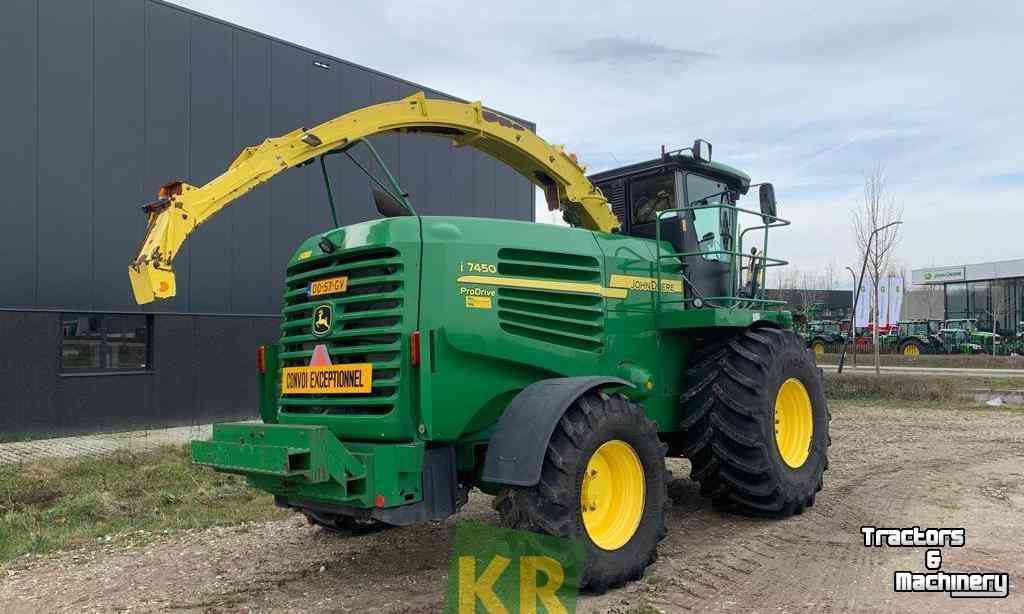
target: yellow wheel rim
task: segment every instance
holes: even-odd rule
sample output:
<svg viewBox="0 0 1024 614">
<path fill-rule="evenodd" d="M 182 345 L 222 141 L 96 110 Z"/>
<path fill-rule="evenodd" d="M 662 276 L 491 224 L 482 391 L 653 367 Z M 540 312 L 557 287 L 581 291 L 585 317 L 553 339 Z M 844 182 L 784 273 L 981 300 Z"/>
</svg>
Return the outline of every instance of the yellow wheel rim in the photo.
<svg viewBox="0 0 1024 614">
<path fill-rule="evenodd" d="M 919 356 L 920 352 L 919 348 L 915 345 L 911 344 L 906 346 L 903 351 L 904 356 Z"/>
<path fill-rule="evenodd" d="M 823 355 L 825 352 L 825 345 L 819 342 L 813 345 L 813 350 L 816 355 Z"/>
<path fill-rule="evenodd" d="M 625 545 L 635 533 L 643 515 L 645 497 L 644 470 L 637 453 L 628 443 L 620 440 L 611 440 L 598 447 L 588 462 L 581 489 L 581 506 L 584 528 L 594 544 L 605 550 L 615 550 Z"/>
<path fill-rule="evenodd" d="M 790 467 L 795 469 L 802 466 L 808 458 L 813 431 L 813 415 L 811 401 L 808 393 L 801 381 L 795 378 L 789 378 L 783 383 L 778 392 L 775 405 L 775 432 L 777 447 L 784 462 Z"/>
</svg>

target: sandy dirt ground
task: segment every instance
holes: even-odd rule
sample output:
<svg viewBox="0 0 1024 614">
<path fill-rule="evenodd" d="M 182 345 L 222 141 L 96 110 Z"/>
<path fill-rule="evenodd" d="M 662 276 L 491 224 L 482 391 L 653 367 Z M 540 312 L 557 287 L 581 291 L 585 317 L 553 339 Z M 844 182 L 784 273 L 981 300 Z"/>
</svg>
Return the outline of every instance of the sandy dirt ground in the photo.
<svg viewBox="0 0 1024 614">
<path fill-rule="evenodd" d="M 581 596 L 578 612 L 648 613 L 653 612 L 1024 612 L 1024 412 L 887 408 L 834 403 L 832 465 L 816 505 L 801 516 L 778 522 L 740 518 L 714 512 L 689 480 L 677 481 L 672 490 L 679 501 L 668 510 L 669 534 L 644 579 L 601 595 Z M 302 518 L 156 537 L 121 535 L 91 547 L 35 559 L 22 559 L 0 569 L 0 609 L 6 612 L 401 612 L 436 612 L 442 609 L 453 528 L 459 518 L 495 522 L 489 497 L 475 493 L 461 515 L 446 522 L 357 536 L 342 536 L 307 526 Z M 1009 571 L 1011 596 L 1004 600 L 950 599 L 946 594 L 893 594 L 893 571 L 924 571 L 924 548 L 864 548 L 861 525 L 895 526 L 966 527 L 966 547 L 943 549 L 944 571 Z M 677 477 L 689 473 L 686 461 L 671 460 L 671 468 Z"/>
</svg>

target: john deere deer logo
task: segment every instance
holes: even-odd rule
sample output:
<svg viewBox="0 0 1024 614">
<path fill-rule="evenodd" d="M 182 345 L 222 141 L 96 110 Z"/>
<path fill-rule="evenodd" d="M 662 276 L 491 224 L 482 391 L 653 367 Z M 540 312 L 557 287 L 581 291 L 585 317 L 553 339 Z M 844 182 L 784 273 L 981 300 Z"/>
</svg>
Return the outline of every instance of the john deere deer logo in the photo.
<svg viewBox="0 0 1024 614">
<path fill-rule="evenodd" d="M 313 313 L 312 333 L 316 336 L 323 336 L 330 332 L 332 323 L 332 317 L 333 311 L 331 305 L 327 304 L 323 304 L 314 308 Z"/>
</svg>

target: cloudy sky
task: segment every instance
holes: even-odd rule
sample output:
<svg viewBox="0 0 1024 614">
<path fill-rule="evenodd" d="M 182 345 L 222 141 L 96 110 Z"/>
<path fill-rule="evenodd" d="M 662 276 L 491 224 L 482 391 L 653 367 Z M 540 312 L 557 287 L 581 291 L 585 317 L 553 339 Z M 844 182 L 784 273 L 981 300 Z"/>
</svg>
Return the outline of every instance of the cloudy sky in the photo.
<svg viewBox="0 0 1024 614">
<path fill-rule="evenodd" d="M 174 0 L 189 8 L 469 99 L 533 120 L 544 139 L 569 146 L 592 171 L 655 157 L 661 144 L 680 147 L 699 136 L 713 142 L 715 158 L 746 170 L 757 181 L 774 181 L 782 215 L 795 221 L 772 240 L 773 255 L 788 258 L 803 270 L 823 269 L 830 261 L 840 270 L 857 260 L 848 217 L 860 198 L 864 174 L 878 163 L 885 166 L 890 190 L 906 211 L 897 256 L 909 268 L 1024 257 L 1024 157 L 1020 152 L 1024 126 L 1024 2 L 861 2 L 830 6 L 817 2 L 614 3 L 586 2 L 514 2 L 490 8 L 481 3 L 415 1 L 362 3 L 310 0 L 292 4 L 268 0 Z"/>
</svg>

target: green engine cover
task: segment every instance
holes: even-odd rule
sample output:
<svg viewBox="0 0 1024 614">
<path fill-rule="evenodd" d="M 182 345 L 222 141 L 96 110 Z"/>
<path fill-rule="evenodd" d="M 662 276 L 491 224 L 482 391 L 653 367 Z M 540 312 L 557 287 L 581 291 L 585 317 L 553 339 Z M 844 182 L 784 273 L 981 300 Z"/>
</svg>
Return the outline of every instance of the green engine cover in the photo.
<svg viewBox="0 0 1024 614">
<path fill-rule="evenodd" d="M 505 407 L 522 388 L 544 378 L 584 375 L 623 376 L 637 387 L 632 393 L 663 432 L 678 430 L 680 378 L 695 342 L 709 327 L 745 327 L 759 320 L 789 326 L 788 311 L 687 307 L 677 266 L 664 260 L 659 274 L 655 240 L 526 222 L 458 217 L 402 217 L 371 221 L 333 230 L 304 241 L 288 265 L 280 344 L 261 381 L 264 421 L 325 429 L 345 450 L 362 445 L 457 445 L 459 470 L 471 473 L 482 459 L 479 452 Z M 283 451 L 249 450 L 226 446 L 198 447 L 196 457 L 216 467 L 252 475 L 256 485 L 279 495 L 294 487 L 296 477 L 267 471 L 266 467 L 286 467 L 293 454 Z M 346 381 L 350 390 L 325 394 L 301 388 L 287 374 L 308 371 L 310 366 L 337 370 L 332 382 Z M 371 474 L 398 481 L 399 468 L 382 466 L 392 458 L 375 450 Z M 336 491 L 314 494 L 323 500 L 351 499 L 340 479 L 317 482 Z M 374 483 L 365 492 L 381 492 Z"/>
</svg>

